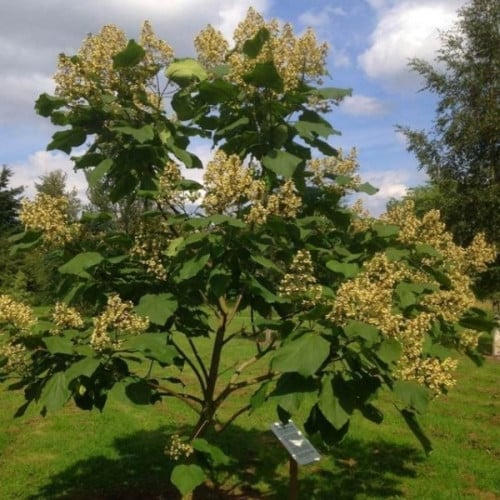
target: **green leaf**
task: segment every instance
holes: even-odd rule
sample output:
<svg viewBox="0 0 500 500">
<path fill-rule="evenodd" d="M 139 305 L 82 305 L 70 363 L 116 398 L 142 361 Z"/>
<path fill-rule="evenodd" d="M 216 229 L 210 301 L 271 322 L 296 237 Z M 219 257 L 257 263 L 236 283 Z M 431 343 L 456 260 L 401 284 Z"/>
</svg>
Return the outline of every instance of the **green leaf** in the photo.
<svg viewBox="0 0 500 500">
<path fill-rule="evenodd" d="M 131 402 L 137 405 L 146 405 L 151 404 L 152 400 L 152 390 L 150 386 L 146 380 L 141 379 L 128 384 L 125 388 L 125 392 L 127 396 Z"/>
<path fill-rule="evenodd" d="M 170 479 L 172 483 L 178 490 L 183 497 L 194 490 L 198 486 L 202 484 L 205 480 L 205 472 L 198 466 L 193 464 L 187 465 L 182 464 L 174 466 Z"/>
<path fill-rule="evenodd" d="M 405 404 L 406 408 L 415 410 L 419 413 L 424 413 L 426 410 L 430 401 L 430 396 L 429 389 L 412 381 L 397 380 L 393 386 L 393 393 Z"/>
<path fill-rule="evenodd" d="M 382 423 L 383 419 L 383 413 L 377 408 L 371 404 L 367 404 L 365 405 L 360 405 L 359 409 L 362 415 L 367 419 L 377 424 Z"/>
<path fill-rule="evenodd" d="M 66 104 L 66 99 L 60 97 L 52 96 L 46 93 L 42 93 L 36 101 L 35 105 L 35 109 L 39 115 L 45 117 L 49 117 L 55 110 L 60 108 Z"/>
<path fill-rule="evenodd" d="M 173 295 L 168 293 L 163 293 L 161 294 L 147 294 L 142 296 L 138 304 L 135 308 L 135 312 L 141 316 L 148 318 L 151 323 L 161 326 L 163 326 L 166 322 L 175 312 L 178 306 L 177 301 Z"/>
<path fill-rule="evenodd" d="M 251 260 L 266 269 L 270 269 L 282 274 L 283 272 L 273 261 L 261 255 L 257 254 L 252 254 L 250 257 Z"/>
<path fill-rule="evenodd" d="M 251 293 L 261 297 L 269 304 L 276 303 L 281 303 L 285 302 L 285 300 L 271 291 L 258 280 L 253 276 L 249 276 L 246 281 L 249 289 Z"/>
<path fill-rule="evenodd" d="M 257 63 L 251 71 L 243 75 L 243 80 L 247 83 L 256 87 L 263 88 L 267 88 L 279 92 L 283 92 L 283 81 L 272 61 L 267 61 L 269 62 Z"/>
<path fill-rule="evenodd" d="M 68 401 L 71 396 L 71 392 L 68 388 L 67 380 L 64 372 L 58 372 L 52 376 L 48 382 L 44 386 L 39 399 L 39 403 L 44 406 L 47 411 L 53 411 L 60 408 Z"/>
<path fill-rule="evenodd" d="M 178 84 L 179 86 L 184 87 L 195 81 L 202 81 L 208 79 L 208 74 L 201 64 L 193 58 L 185 58 L 183 59 L 178 59 L 171 63 L 165 71 L 167 78 Z"/>
<path fill-rule="evenodd" d="M 322 379 L 320 395 L 318 401 L 319 408 L 324 416 L 336 429 L 340 429 L 349 421 L 350 417 L 349 413 L 343 408 L 338 398 L 334 393 L 333 382 L 333 378 L 331 374 L 325 374 Z"/>
<path fill-rule="evenodd" d="M 52 141 L 48 145 L 46 149 L 49 151 L 57 149 L 66 153 L 70 154 L 72 149 L 81 145 L 85 142 L 87 135 L 83 129 L 75 127 L 68 130 L 60 131 L 54 133 L 52 137 Z"/>
<path fill-rule="evenodd" d="M 269 40 L 270 34 L 267 28 L 264 27 L 259 29 L 259 30 L 252 39 L 249 39 L 244 42 L 242 50 L 244 54 L 251 58 L 256 58 L 261 51 L 265 43 Z"/>
<path fill-rule="evenodd" d="M 360 269 L 357 263 L 353 263 L 341 262 L 333 260 L 326 262 L 326 267 L 330 270 L 336 273 L 341 274 L 347 278 L 353 278 L 359 273 Z"/>
<path fill-rule="evenodd" d="M 284 146 L 288 139 L 289 135 L 288 126 L 284 124 L 280 124 L 272 129 L 271 133 L 272 139 L 271 141 L 274 148 L 278 149 Z"/>
<path fill-rule="evenodd" d="M 405 289 L 399 289 L 399 291 L 396 287 L 396 292 L 399 299 L 399 307 L 403 310 L 404 310 L 416 304 L 417 302 L 416 295 Z"/>
<path fill-rule="evenodd" d="M 426 454 L 429 455 L 432 450 L 432 445 L 430 441 L 425 434 L 421 428 L 417 420 L 415 413 L 404 409 L 399 411 L 400 412 L 409 428 L 418 440 L 422 446 Z"/>
<path fill-rule="evenodd" d="M 215 214 L 205 218 L 206 221 L 210 224 L 218 225 L 225 224 L 229 226 L 241 229 L 244 229 L 248 227 L 246 223 L 237 218 L 221 214 Z"/>
<path fill-rule="evenodd" d="M 117 69 L 134 66 L 141 62 L 145 55 L 144 49 L 132 39 L 131 39 L 124 50 L 113 56 L 113 68 Z"/>
<path fill-rule="evenodd" d="M 242 116 L 236 120 L 226 125 L 222 128 L 217 129 L 215 133 L 216 138 L 217 137 L 224 137 L 227 133 L 235 130 L 249 124 L 249 120 L 247 116 Z"/>
<path fill-rule="evenodd" d="M 410 251 L 409 250 L 405 250 L 399 249 L 392 247 L 390 247 L 385 250 L 385 253 L 388 260 L 392 262 L 392 261 L 396 261 L 401 260 L 409 256 L 410 255 Z"/>
<path fill-rule="evenodd" d="M 142 144 L 148 141 L 151 141 L 154 137 L 154 130 L 152 126 L 148 124 L 139 128 L 135 128 L 128 126 L 120 126 L 111 128 L 112 131 L 115 131 L 125 135 L 128 135 L 132 137 L 138 142 Z"/>
<path fill-rule="evenodd" d="M 201 271 L 203 270 L 209 261 L 210 257 L 210 252 L 199 252 L 195 257 L 191 259 L 186 261 L 182 266 L 178 274 L 178 281 L 182 281 L 193 278 L 195 276 Z"/>
<path fill-rule="evenodd" d="M 442 345 L 438 343 L 434 343 L 427 347 L 427 352 L 426 352 L 429 356 L 437 358 L 442 361 L 447 358 L 453 358 L 455 351 Z"/>
<path fill-rule="evenodd" d="M 380 338 L 379 330 L 375 326 L 354 320 L 351 320 L 343 329 L 347 337 L 351 340 L 358 338 L 366 339 L 371 344 L 378 342 Z"/>
<path fill-rule="evenodd" d="M 333 134 L 334 130 L 333 129 L 328 122 L 324 120 L 313 122 L 303 121 L 301 120 L 296 122 L 293 126 L 301 138 L 313 140 L 318 136 L 328 137 L 328 136 Z"/>
<path fill-rule="evenodd" d="M 415 247 L 416 253 L 420 255 L 435 257 L 440 258 L 443 256 L 432 246 L 427 244 L 416 244 Z"/>
<path fill-rule="evenodd" d="M 230 283 L 232 278 L 231 274 L 223 270 L 217 269 L 211 272 L 208 282 L 210 291 L 215 297 L 220 297 L 224 295 Z"/>
<path fill-rule="evenodd" d="M 171 150 L 178 160 L 179 160 L 188 168 L 202 168 L 203 166 L 200 159 L 195 155 L 187 151 L 181 147 L 179 147 L 174 144 L 170 144 L 169 146 Z"/>
<path fill-rule="evenodd" d="M 489 332 L 493 330 L 497 324 L 494 318 L 489 318 L 485 316 L 474 315 L 469 313 L 464 315 L 459 321 L 459 323 L 462 327 L 467 328 L 481 332 Z"/>
<path fill-rule="evenodd" d="M 177 350 L 172 346 L 166 344 L 166 337 L 164 333 L 146 333 L 128 338 L 123 348 L 128 351 L 138 351 L 143 353 L 146 358 L 155 360 L 163 364 L 170 365 L 174 364 L 175 360 L 178 355 Z"/>
<path fill-rule="evenodd" d="M 171 105 L 176 114 L 178 119 L 182 121 L 189 120 L 196 116 L 197 110 L 194 105 L 193 101 L 190 94 L 186 94 L 186 90 L 182 89 L 182 90 L 174 94 L 171 100 Z"/>
<path fill-rule="evenodd" d="M 399 233 L 400 228 L 396 225 L 386 224 L 378 222 L 373 224 L 373 229 L 379 237 L 385 238 L 395 236 Z"/>
<path fill-rule="evenodd" d="M 352 89 L 345 89 L 329 87 L 314 89 L 309 92 L 310 94 L 326 99 L 338 101 L 342 100 L 345 97 L 352 95 Z"/>
<path fill-rule="evenodd" d="M 91 377 L 99 367 L 101 363 L 100 359 L 93 357 L 86 357 L 73 364 L 65 371 L 65 376 L 69 386 L 75 378 L 80 376 Z"/>
<path fill-rule="evenodd" d="M 446 289 L 449 289 L 451 286 L 451 281 L 449 277 L 443 272 L 433 267 L 427 266 L 422 266 L 423 269 L 427 272 L 439 283 Z"/>
<path fill-rule="evenodd" d="M 310 377 L 304 377 L 296 373 L 284 373 L 278 380 L 275 388 L 269 397 L 278 403 L 281 408 L 289 414 L 292 414 L 299 410 L 300 407 L 306 398 L 316 397 L 317 385 L 315 380 Z"/>
<path fill-rule="evenodd" d="M 273 370 L 283 372 L 296 372 L 305 377 L 313 375 L 321 366 L 330 354 L 330 346 L 329 342 L 319 335 L 311 333 L 306 333 L 297 339 L 290 342 L 279 348 L 277 352 L 271 360 L 271 366 Z"/>
<path fill-rule="evenodd" d="M 315 147 L 322 153 L 326 156 L 329 156 L 338 157 L 339 153 L 338 149 L 335 148 L 331 146 L 326 142 L 319 139 L 315 139 L 315 140 L 311 142 L 311 145 Z M 334 133 L 338 135 L 341 133 L 337 131 L 333 129 L 332 128 L 332 133 Z"/>
<path fill-rule="evenodd" d="M 52 354 L 60 353 L 65 354 L 73 354 L 74 350 L 73 346 L 73 342 L 69 339 L 64 337 L 56 336 L 47 337 L 43 338 L 43 342 L 44 342 L 46 346 L 48 351 Z"/>
<path fill-rule="evenodd" d="M 400 359 L 402 352 L 402 348 L 398 341 L 394 339 L 385 339 L 380 345 L 376 352 L 377 357 L 385 363 L 388 364 L 396 363 Z"/>
<path fill-rule="evenodd" d="M 90 185 L 93 186 L 99 181 L 100 181 L 105 174 L 110 170 L 113 165 L 113 160 L 108 158 L 107 158 L 102 161 L 87 175 L 87 179 Z"/>
<path fill-rule="evenodd" d="M 366 182 L 364 183 L 359 185 L 356 189 L 357 192 L 363 192 L 369 195 L 373 195 L 377 193 L 379 189 L 373 186 L 370 183 Z"/>
<path fill-rule="evenodd" d="M 193 449 L 209 456 L 213 465 L 215 466 L 228 465 L 230 464 L 231 460 L 220 448 L 216 446 L 211 444 L 206 440 L 202 438 L 195 438 L 191 443 Z"/>
<path fill-rule="evenodd" d="M 79 276 L 85 278 L 90 278 L 90 274 L 86 270 L 99 264 L 105 259 L 100 253 L 94 252 L 84 252 L 79 254 L 78 254 L 73 258 L 63 265 L 58 268 L 59 272 L 63 274 L 70 274 Z"/>
<path fill-rule="evenodd" d="M 311 435 L 319 432 L 322 440 L 329 445 L 339 444 L 347 433 L 349 428 L 350 420 L 347 421 L 340 429 L 336 429 L 323 414 L 317 403 L 312 407 L 304 426 L 306 432 Z"/>
<path fill-rule="evenodd" d="M 215 104 L 217 105 L 228 100 L 233 99 L 238 95 L 238 88 L 234 85 L 225 80 L 219 78 L 212 81 L 205 80 L 199 84 L 198 89 L 201 100 L 205 103 L 210 104 Z"/>
<path fill-rule="evenodd" d="M 279 175 L 288 178 L 293 176 L 298 166 L 302 163 L 302 159 L 285 151 L 273 150 L 263 157 L 262 162 L 265 167 Z"/>
</svg>

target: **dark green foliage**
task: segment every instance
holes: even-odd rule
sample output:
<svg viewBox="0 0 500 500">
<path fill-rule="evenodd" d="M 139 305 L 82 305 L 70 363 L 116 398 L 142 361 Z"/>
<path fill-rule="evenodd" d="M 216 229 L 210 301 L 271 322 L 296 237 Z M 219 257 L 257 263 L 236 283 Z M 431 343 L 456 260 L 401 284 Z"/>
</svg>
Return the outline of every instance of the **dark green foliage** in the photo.
<svg viewBox="0 0 500 500">
<path fill-rule="evenodd" d="M 13 174 L 12 170 L 3 164 L 0 174 L 0 236 L 13 232 L 18 226 L 19 222 L 17 216 L 17 212 L 20 206 L 20 197 L 24 190 L 24 187 L 19 187 L 13 188 L 9 186 L 10 180 Z"/>
</svg>

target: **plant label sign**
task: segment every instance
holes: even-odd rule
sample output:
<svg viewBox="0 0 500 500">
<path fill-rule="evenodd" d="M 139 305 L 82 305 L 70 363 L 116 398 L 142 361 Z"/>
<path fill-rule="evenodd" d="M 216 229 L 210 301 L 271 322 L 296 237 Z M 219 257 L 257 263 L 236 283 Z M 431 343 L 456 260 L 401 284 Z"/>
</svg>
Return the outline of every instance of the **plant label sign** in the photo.
<svg viewBox="0 0 500 500">
<path fill-rule="evenodd" d="M 271 425 L 271 430 L 293 458 L 299 465 L 305 465 L 320 460 L 321 456 L 309 441 L 305 438 L 300 430 L 299 430 L 291 420 L 288 423 L 284 424 L 276 422 Z"/>
</svg>

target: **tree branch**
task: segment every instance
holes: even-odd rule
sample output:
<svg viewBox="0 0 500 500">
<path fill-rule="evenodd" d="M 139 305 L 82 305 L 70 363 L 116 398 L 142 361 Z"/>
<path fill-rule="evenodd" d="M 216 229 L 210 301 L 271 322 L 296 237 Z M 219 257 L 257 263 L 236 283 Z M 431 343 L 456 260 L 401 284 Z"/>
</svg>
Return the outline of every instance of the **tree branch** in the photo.
<svg viewBox="0 0 500 500">
<path fill-rule="evenodd" d="M 173 339 L 171 339 L 172 344 L 186 362 L 192 369 L 199 383 L 203 394 L 206 395 L 208 381 L 208 377 L 204 380 L 201 373 L 193 362 Z"/>
<path fill-rule="evenodd" d="M 206 381 L 207 379 L 208 381 L 208 372 L 204 363 L 193 341 L 190 337 L 187 337 L 188 339 L 189 344 L 194 355 L 202 371 Z"/>
<path fill-rule="evenodd" d="M 153 382 L 147 382 L 151 387 L 159 391 L 160 395 L 172 396 L 180 400 L 195 411 L 198 415 L 200 413 L 203 402 L 200 398 L 190 394 L 182 394 L 169 388 Z M 196 406 L 199 405 L 200 407 Z"/>
</svg>

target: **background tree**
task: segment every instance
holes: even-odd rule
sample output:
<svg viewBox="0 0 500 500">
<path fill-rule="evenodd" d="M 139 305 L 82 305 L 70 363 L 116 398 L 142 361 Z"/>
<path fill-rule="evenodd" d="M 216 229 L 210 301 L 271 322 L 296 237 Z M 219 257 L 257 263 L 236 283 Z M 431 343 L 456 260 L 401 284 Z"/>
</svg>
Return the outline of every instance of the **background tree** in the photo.
<svg viewBox="0 0 500 500">
<path fill-rule="evenodd" d="M 0 174 L 0 235 L 11 232 L 19 227 L 19 223 L 17 213 L 20 206 L 20 197 L 25 189 L 22 186 L 13 188 L 9 187 L 10 179 L 14 172 L 5 165 L 3 165 Z"/>
<path fill-rule="evenodd" d="M 20 198 L 24 190 L 22 186 L 13 188 L 9 186 L 13 171 L 3 164 L 0 174 L 0 290 L 10 293 L 19 298 L 26 298 L 26 276 L 22 269 L 24 260 L 22 256 L 16 256 L 10 255 L 8 237 L 21 228 L 18 216 L 18 210 L 21 204 Z"/>
<path fill-rule="evenodd" d="M 489 240 L 498 246 L 500 241 L 500 4 L 495 0 L 473 0 L 459 10 L 457 24 L 450 30 L 441 35 L 441 46 L 434 65 L 421 59 L 412 59 L 409 66 L 425 80 L 425 89 L 437 95 L 438 99 L 434 124 L 430 131 L 415 131 L 408 127 L 398 127 L 407 137 L 409 150 L 415 154 L 422 169 L 431 177 L 428 186 L 414 190 L 409 196 L 414 200 L 417 210 L 436 208 L 441 211 L 442 217 L 458 244 L 468 244 L 479 231 L 484 232 Z M 479 291 L 485 296 L 497 291 L 500 280 L 499 259 L 477 283 Z"/>
<path fill-rule="evenodd" d="M 78 197 L 77 189 L 74 187 L 68 191 L 67 184 L 67 173 L 66 173 L 60 169 L 57 169 L 39 177 L 40 182 L 36 183 L 35 184 L 36 191 L 53 197 L 65 197 L 68 201 L 68 213 L 71 220 L 76 220 L 82 207 L 81 201 Z"/>
<path fill-rule="evenodd" d="M 136 233 L 139 228 L 141 216 L 147 209 L 151 208 L 151 203 L 147 200 L 138 198 L 136 193 L 129 194 L 122 199 L 115 202 L 111 202 L 109 194 L 110 190 L 102 179 L 91 184 L 90 182 L 86 192 L 89 203 L 83 207 L 83 210 L 92 214 L 103 213 L 109 214 L 110 218 L 107 220 L 99 222 L 100 227 L 107 230 L 121 230 L 130 235 Z"/>
</svg>

